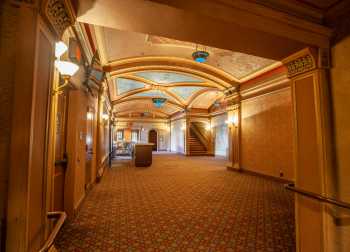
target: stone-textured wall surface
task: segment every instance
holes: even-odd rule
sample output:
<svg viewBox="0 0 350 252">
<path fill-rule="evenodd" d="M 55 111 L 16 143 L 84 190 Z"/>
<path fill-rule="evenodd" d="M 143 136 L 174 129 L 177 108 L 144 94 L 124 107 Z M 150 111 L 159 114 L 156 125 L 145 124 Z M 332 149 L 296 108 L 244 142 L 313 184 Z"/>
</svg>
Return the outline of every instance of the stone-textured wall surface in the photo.
<svg viewBox="0 0 350 252">
<path fill-rule="evenodd" d="M 242 101 L 242 122 L 241 156 L 242 168 L 248 170 L 271 176 L 278 177 L 283 173 L 282 179 L 294 180 L 293 163 L 293 123 L 291 93 L 291 88 L 286 88 L 277 91 Z"/>
</svg>

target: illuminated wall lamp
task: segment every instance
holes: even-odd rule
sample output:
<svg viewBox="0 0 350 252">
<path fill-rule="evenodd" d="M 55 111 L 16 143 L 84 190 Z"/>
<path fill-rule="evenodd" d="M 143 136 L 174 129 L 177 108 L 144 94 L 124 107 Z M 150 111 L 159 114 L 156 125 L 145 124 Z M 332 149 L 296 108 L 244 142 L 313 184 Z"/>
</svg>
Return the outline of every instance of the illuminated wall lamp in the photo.
<svg viewBox="0 0 350 252">
<path fill-rule="evenodd" d="M 87 120 L 93 120 L 93 113 L 91 112 L 87 112 Z"/>
<path fill-rule="evenodd" d="M 105 113 L 103 115 L 102 113 L 102 118 L 105 122 L 106 121 L 109 119 L 109 115 Z"/>
<path fill-rule="evenodd" d="M 78 71 L 79 67 L 79 66 L 71 62 L 65 61 L 56 60 L 55 62 L 55 66 L 63 78 L 65 83 L 63 84 L 67 84 L 71 76 L 72 76 Z"/>
<path fill-rule="evenodd" d="M 224 122 L 229 125 L 237 126 L 238 122 L 237 123 L 237 118 L 235 117 L 233 117 L 229 119 Z"/>
</svg>

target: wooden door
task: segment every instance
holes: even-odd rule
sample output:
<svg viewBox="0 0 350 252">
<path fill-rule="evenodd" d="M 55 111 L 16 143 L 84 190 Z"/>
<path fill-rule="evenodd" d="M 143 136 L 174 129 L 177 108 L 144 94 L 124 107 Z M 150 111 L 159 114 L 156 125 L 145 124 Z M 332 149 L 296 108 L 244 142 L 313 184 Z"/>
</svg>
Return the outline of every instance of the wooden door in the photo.
<svg viewBox="0 0 350 252">
<path fill-rule="evenodd" d="M 153 147 L 152 151 L 153 149 L 153 151 L 157 151 L 157 132 L 154 130 L 150 130 L 149 133 L 149 142 L 154 144 Z"/>
<path fill-rule="evenodd" d="M 87 113 L 87 119 L 86 138 L 86 162 L 85 167 L 86 165 L 85 180 L 85 188 L 89 188 L 92 182 L 92 174 L 93 154 L 93 149 L 94 129 L 94 112 L 93 110 L 88 108 Z"/>
<path fill-rule="evenodd" d="M 64 193 L 65 175 L 65 171 L 67 167 L 66 145 L 67 129 L 67 123 L 68 101 L 68 91 L 64 91 L 59 93 L 57 99 L 56 127 L 55 148 L 55 158 L 54 181 L 54 211 L 64 211 Z"/>
</svg>

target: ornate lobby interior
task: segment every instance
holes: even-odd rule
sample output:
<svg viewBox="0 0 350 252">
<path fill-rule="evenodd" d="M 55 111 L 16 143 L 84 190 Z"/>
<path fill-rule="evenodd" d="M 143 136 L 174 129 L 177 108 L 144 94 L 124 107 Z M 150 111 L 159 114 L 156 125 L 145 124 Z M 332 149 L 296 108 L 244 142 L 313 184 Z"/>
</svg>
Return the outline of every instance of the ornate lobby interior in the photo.
<svg viewBox="0 0 350 252">
<path fill-rule="evenodd" d="M 0 4 L 0 165 L 0 251 L 14 252 L 95 251 L 211 251 L 252 252 L 256 251 L 341 252 L 350 251 L 350 116 L 350 0 L 60 0 L 3 0 Z"/>
</svg>

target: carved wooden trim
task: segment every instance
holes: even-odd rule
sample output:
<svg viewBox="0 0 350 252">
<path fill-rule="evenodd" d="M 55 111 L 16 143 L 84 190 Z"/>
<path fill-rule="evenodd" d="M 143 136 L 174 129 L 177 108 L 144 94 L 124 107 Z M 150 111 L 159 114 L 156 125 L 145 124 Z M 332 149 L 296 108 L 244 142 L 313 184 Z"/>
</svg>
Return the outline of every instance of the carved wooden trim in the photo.
<svg viewBox="0 0 350 252">
<path fill-rule="evenodd" d="M 58 37 L 61 38 L 65 30 L 69 27 L 74 24 L 75 20 L 70 2 L 69 0 L 45 0 L 43 3 L 43 13 L 52 28 Z"/>
</svg>

